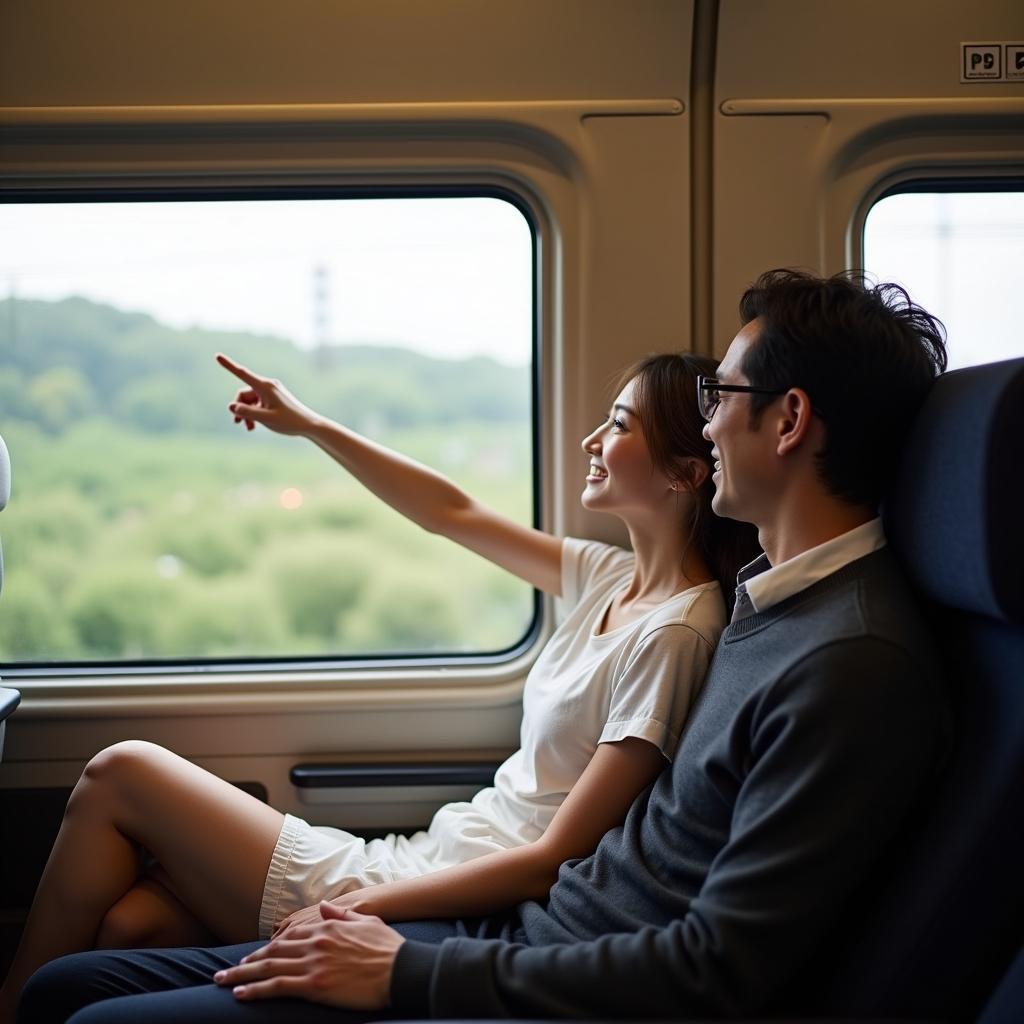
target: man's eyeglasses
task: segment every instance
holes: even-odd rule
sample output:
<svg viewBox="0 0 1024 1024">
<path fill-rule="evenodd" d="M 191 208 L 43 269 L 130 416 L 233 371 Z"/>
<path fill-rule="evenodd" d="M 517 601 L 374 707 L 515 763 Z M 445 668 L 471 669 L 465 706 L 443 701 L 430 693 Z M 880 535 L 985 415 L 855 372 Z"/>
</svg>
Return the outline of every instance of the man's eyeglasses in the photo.
<svg viewBox="0 0 1024 1024">
<path fill-rule="evenodd" d="M 785 394 L 787 389 L 771 389 L 752 386 L 723 384 L 713 377 L 697 376 L 697 392 L 699 412 L 705 421 L 710 422 L 720 403 L 722 393 L 726 392 L 780 395 Z"/>
</svg>

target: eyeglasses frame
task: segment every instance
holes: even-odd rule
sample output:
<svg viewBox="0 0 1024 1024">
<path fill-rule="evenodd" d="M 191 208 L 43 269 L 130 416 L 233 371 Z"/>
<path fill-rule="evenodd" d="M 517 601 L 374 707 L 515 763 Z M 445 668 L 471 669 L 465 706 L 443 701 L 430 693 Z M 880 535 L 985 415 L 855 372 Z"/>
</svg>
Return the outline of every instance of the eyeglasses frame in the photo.
<svg viewBox="0 0 1024 1024">
<path fill-rule="evenodd" d="M 718 407 L 718 402 L 709 416 L 704 414 L 705 403 L 704 398 L 704 392 L 711 390 L 730 393 L 748 393 L 778 395 L 786 394 L 789 389 L 774 389 L 745 385 L 735 385 L 723 384 L 715 378 L 699 375 L 697 380 L 698 409 L 704 421 L 710 423 Z"/>
</svg>

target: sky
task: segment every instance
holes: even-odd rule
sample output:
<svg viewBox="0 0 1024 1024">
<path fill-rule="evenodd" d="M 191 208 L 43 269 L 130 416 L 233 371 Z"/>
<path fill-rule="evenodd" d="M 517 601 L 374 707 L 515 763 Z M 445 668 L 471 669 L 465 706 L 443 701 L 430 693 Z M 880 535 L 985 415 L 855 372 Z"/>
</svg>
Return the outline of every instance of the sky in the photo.
<svg viewBox="0 0 1024 1024">
<path fill-rule="evenodd" d="M 531 356 L 532 276 L 530 230 L 514 206 L 496 198 L 423 198 L 139 203 L 0 204 L 0 296 L 57 299 L 73 294 L 148 313 L 170 325 L 278 334 L 308 348 L 322 338 L 334 343 L 396 344 L 442 357 L 488 354 L 511 366 L 527 364 Z M 949 332 L 950 367 L 1024 354 L 1017 310 L 1024 250 L 1024 193 L 904 194 L 881 199 L 868 214 L 865 231 L 865 267 L 880 279 L 902 282 L 915 300 L 943 319 Z"/>
<path fill-rule="evenodd" d="M 1024 261 L 1024 193 L 986 192 L 982 193 L 905 193 L 883 199 L 870 210 L 865 227 L 865 268 L 882 280 L 895 280 L 908 289 L 913 299 L 943 321 L 948 333 L 949 368 L 1024 355 L 1024 335 L 1020 328 L 1020 294 Z"/>
<path fill-rule="evenodd" d="M 526 220 L 513 205 L 496 198 L 407 199 L 34 204 L 0 204 L 0 297 L 59 299 L 73 294 L 148 314 L 169 325 L 277 334 L 309 348 L 323 338 L 334 343 L 396 344 L 442 357 L 488 354 L 511 366 L 527 364 L 532 356 L 532 239 Z"/>
</svg>

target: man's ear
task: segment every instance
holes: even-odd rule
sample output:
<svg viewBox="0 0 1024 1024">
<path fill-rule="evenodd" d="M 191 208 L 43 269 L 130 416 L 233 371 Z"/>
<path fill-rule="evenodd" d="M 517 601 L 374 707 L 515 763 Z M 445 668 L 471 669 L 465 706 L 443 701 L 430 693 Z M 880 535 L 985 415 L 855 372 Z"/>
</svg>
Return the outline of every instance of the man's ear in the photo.
<svg viewBox="0 0 1024 1024">
<path fill-rule="evenodd" d="M 812 426 L 813 412 L 808 394 L 802 388 L 790 388 L 781 399 L 781 411 L 776 421 L 777 437 L 777 453 L 781 456 L 795 451 L 806 442 Z"/>
</svg>

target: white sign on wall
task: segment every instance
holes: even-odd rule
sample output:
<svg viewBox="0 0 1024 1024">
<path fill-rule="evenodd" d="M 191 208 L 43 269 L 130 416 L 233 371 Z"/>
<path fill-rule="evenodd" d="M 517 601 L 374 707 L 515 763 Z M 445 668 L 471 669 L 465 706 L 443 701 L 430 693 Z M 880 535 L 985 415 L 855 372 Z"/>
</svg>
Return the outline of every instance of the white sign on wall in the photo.
<svg viewBox="0 0 1024 1024">
<path fill-rule="evenodd" d="M 1024 82 L 1024 42 L 967 42 L 961 43 L 960 68 L 960 83 L 995 82 Z"/>
<path fill-rule="evenodd" d="M 1024 43 L 1004 44 L 1004 73 L 1007 81 L 1024 81 Z"/>
</svg>

